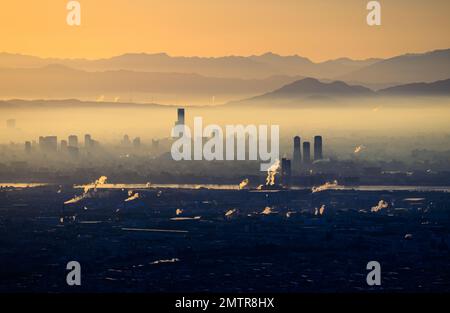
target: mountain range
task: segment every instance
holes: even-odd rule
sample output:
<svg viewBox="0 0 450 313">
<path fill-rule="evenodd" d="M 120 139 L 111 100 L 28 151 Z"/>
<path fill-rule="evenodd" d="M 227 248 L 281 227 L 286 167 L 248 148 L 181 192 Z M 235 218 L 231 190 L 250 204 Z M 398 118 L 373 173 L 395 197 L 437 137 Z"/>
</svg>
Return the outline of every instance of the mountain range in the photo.
<svg viewBox="0 0 450 313">
<path fill-rule="evenodd" d="M 357 85 L 350 85 L 341 81 L 325 82 L 312 78 L 305 78 L 286 85 L 273 91 L 257 96 L 234 102 L 230 102 L 230 104 L 276 104 L 297 103 L 301 101 L 329 101 L 341 99 L 353 99 L 360 98 L 369 99 L 373 97 L 388 96 L 401 96 L 405 97 L 418 96 L 450 96 L 450 79 L 428 83 L 417 83 L 401 85 L 375 91 L 365 87 Z"/>
<path fill-rule="evenodd" d="M 72 59 L 42 58 L 18 54 L 0 53 L 0 98 L 51 98 L 75 98 L 91 100 L 98 98 L 119 99 L 128 99 L 132 101 L 168 103 L 181 102 L 201 104 L 224 103 L 241 99 L 256 101 L 263 99 L 329 98 L 354 96 L 432 94 L 448 94 L 448 86 L 446 82 L 450 77 L 450 48 L 418 54 L 406 54 L 387 59 L 378 59 L 354 60 L 343 58 L 316 63 L 302 56 L 282 56 L 272 53 L 251 56 L 201 57 L 174 57 L 164 53 L 154 54 L 126 54 L 110 58 L 98 59 Z"/>
</svg>

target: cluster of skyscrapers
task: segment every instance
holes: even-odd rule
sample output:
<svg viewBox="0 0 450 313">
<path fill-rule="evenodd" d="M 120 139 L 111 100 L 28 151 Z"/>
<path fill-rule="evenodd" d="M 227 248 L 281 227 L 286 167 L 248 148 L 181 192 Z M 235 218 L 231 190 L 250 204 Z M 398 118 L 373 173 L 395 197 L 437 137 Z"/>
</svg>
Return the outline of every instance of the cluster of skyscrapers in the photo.
<svg viewBox="0 0 450 313">
<path fill-rule="evenodd" d="M 25 141 L 25 152 L 30 153 L 33 151 L 33 146 L 38 148 L 40 151 L 49 153 L 58 151 L 58 140 L 57 136 L 40 136 L 38 143 L 29 141 Z M 78 136 L 74 135 L 70 135 L 67 140 L 61 140 L 60 145 L 60 151 L 65 152 L 74 157 L 78 156 L 80 147 L 79 144 Z M 98 146 L 99 142 L 93 139 L 90 134 L 86 134 L 84 138 L 84 149 L 89 150 Z"/>
<path fill-rule="evenodd" d="M 312 162 L 311 153 L 311 145 L 309 141 L 304 141 L 302 146 L 300 136 L 296 136 L 294 139 L 294 144 L 293 159 L 294 167 L 300 167 L 301 164 L 309 164 Z M 322 146 L 323 146 L 322 136 L 314 136 L 314 161 L 323 159 L 323 150 Z"/>
<path fill-rule="evenodd" d="M 309 141 L 304 141 L 302 146 L 301 138 L 297 135 L 294 139 L 294 145 L 292 162 L 287 158 L 282 158 L 281 163 L 281 173 L 283 184 L 288 185 L 290 184 L 290 179 L 292 175 L 292 169 L 299 171 L 302 167 L 307 168 L 313 161 L 317 161 L 323 159 L 323 143 L 322 136 L 314 136 L 314 154 L 312 159 L 311 154 L 311 145 Z"/>
</svg>

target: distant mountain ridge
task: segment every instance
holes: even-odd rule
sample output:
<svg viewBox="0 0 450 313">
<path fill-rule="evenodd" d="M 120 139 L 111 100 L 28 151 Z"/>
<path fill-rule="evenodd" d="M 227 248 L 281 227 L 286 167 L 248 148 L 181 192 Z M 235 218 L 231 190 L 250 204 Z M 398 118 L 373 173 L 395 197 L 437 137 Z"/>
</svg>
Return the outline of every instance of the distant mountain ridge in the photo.
<svg viewBox="0 0 450 313">
<path fill-rule="evenodd" d="M 276 75 L 297 76 L 308 76 L 325 78 L 346 74 L 379 61 L 379 59 L 358 60 L 344 59 L 331 60 L 319 63 L 315 63 L 307 58 L 296 55 L 290 56 L 282 56 L 272 53 L 245 57 L 241 56 L 207 57 L 172 57 L 165 53 L 150 54 L 142 53 L 130 53 L 108 58 L 92 60 L 82 59 L 72 59 L 42 58 L 18 54 L 0 53 L 0 67 L 13 68 L 20 68 L 41 67 L 51 64 L 59 64 L 78 69 L 90 71 L 123 70 L 158 72 L 196 73 L 204 76 L 251 79 L 260 79 Z"/>
<path fill-rule="evenodd" d="M 179 99 L 187 101 L 197 101 L 201 99 L 208 101 L 214 96 L 217 100 L 247 97 L 283 86 L 302 77 L 274 76 L 264 79 L 247 79 L 208 77 L 193 73 L 142 72 L 126 70 L 117 70 L 90 72 L 71 68 L 58 64 L 50 64 L 39 68 L 24 68 L 20 69 L 0 68 L 0 96 L 4 98 L 83 98 L 94 99 L 102 95 L 111 98 L 119 97 L 123 99 L 133 96 L 139 101 L 149 101 L 153 98 L 159 100 L 166 99 L 165 103 L 170 103 L 174 95 L 181 95 Z"/>
<path fill-rule="evenodd" d="M 283 99 L 324 99 L 348 97 L 382 95 L 394 95 L 447 94 L 448 89 L 445 82 L 435 86 L 436 81 L 444 81 L 450 78 L 450 48 L 423 53 L 402 55 L 387 59 L 352 60 L 348 58 L 343 58 L 317 63 L 299 55 L 281 56 L 270 52 L 261 55 L 213 57 L 174 57 L 164 53 L 153 54 L 139 53 L 131 53 L 104 59 L 71 59 L 41 58 L 18 54 L 0 53 L 0 97 L 36 99 L 75 98 L 90 100 L 100 97 L 109 99 L 124 98 L 130 102 L 137 101 L 150 102 L 155 100 L 162 103 L 196 102 L 196 104 L 207 104 L 224 103 L 240 99 L 278 98 Z M 305 76 L 311 79 L 300 82 Z"/>
<path fill-rule="evenodd" d="M 231 104 L 246 103 L 252 104 L 263 103 L 278 103 L 295 102 L 307 100 L 316 100 L 329 101 L 334 99 L 357 98 L 369 98 L 377 96 L 396 96 L 398 95 L 407 97 L 416 96 L 450 96 L 450 79 L 429 83 L 418 83 L 402 85 L 397 86 L 375 91 L 365 87 L 357 85 L 350 85 L 341 81 L 325 82 L 312 78 L 305 78 L 300 80 L 293 82 L 273 91 L 257 96 L 231 103 Z"/>
<path fill-rule="evenodd" d="M 396 86 L 388 88 L 378 91 L 379 94 L 384 95 L 412 96 L 416 95 L 423 96 L 428 96 L 426 95 L 435 96 L 450 96 L 450 79 L 446 79 L 430 83 L 415 83 Z"/>
<path fill-rule="evenodd" d="M 432 82 L 446 79 L 450 77 L 450 48 L 443 50 L 437 50 L 420 54 L 407 54 L 383 60 L 349 73 L 336 77 L 336 79 L 346 81 L 356 81 L 361 83 L 370 84 L 393 82 L 397 82 L 397 84 L 403 84 L 419 82 Z"/>
</svg>

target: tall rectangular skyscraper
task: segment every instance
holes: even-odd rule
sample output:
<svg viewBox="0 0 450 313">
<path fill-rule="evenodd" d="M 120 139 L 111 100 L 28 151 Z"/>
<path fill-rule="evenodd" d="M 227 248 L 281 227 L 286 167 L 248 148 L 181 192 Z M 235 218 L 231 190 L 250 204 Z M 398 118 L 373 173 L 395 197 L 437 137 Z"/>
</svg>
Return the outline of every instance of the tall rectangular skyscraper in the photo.
<svg viewBox="0 0 450 313">
<path fill-rule="evenodd" d="M 183 108 L 178 108 L 177 114 L 178 118 L 177 123 L 176 121 L 176 125 L 185 125 L 185 109 Z"/>
<path fill-rule="evenodd" d="M 308 164 L 311 162 L 310 144 L 310 142 L 303 142 L 303 163 Z"/>
<path fill-rule="evenodd" d="M 293 160 L 293 169 L 296 170 L 300 168 L 301 164 L 301 157 L 302 159 L 301 150 L 301 139 L 299 136 L 295 136 L 297 137 L 294 137 L 294 141 Z"/>
<path fill-rule="evenodd" d="M 86 134 L 84 138 L 85 138 L 84 142 L 85 144 L 85 148 L 88 149 L 92 147 L 93 146 L 92 139 L 91 135 L 90 134 Z"/>
<path fill-rule="evenodd" d="M 70 135 L 68 138 L 68 145 L 71 147 L 78 147 L 78 137 L 75 135 Z"/>
<path fill-rule="evenodd" d="M 319 160 L 323 159 L 322 141 L 322 136 L 315 136 L 314 139 L 314 160 Z"/>
<path fill-rule="evenodd" d="M 289 186 L 291 181 L 291 176 L 292 172 L 291 165 L 291 160 L 284 158 L 282 158 L 281 167 L 282 181 L 284 185 Z"/>
</svg>

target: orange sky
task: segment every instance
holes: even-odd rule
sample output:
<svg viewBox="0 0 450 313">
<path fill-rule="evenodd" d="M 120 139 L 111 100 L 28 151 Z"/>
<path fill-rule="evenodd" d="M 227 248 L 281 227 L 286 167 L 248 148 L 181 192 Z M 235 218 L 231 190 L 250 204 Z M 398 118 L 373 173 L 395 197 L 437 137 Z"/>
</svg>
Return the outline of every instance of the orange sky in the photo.
<svg viewBox="0 0 450 313">
<path fill-rule="evenodd" d="M 82 57 L 91 58 L 108 57 L 128 52 L 166 52 L 172 55 L 201 56 L 243 55 L 260 54 L 270 51 L 284 55 L 297 54 L 319 61 L 345 56 L 353 58 L 387 57 L 408 52 L 421 52 L 441 48 L 450 48 L 450 0 L 382 0 L 382 27 L 369 27 L 366 23 L 366 5 L 368 0 L 152 0 L 80 0 L 82 8 L 82 26 L 73 28 L 66 24 L 66 0 L 3 0 L 0 6 L 0 51 L 35 55 L 45 57 Z"/>
</svg>

